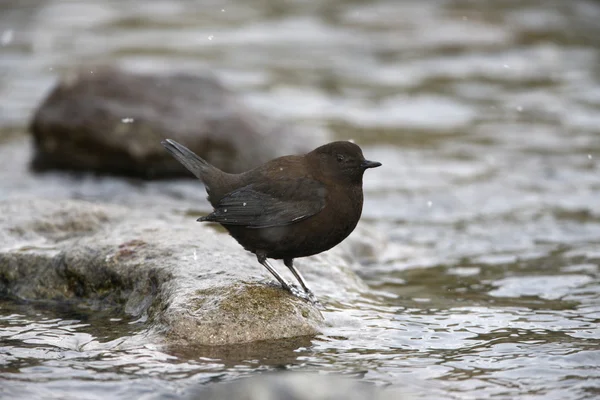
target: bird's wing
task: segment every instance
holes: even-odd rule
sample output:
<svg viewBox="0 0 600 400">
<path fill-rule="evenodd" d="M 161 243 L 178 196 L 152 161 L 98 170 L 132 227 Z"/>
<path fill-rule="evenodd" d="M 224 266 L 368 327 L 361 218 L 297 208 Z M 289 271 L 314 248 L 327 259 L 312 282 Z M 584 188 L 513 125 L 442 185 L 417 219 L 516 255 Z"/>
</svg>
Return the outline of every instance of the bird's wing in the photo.
<svg viewBox="0 0 600 400">
<path fill-rule="evenodd" d="M 320 212 L 325 206 L 326 189 L 323 184 L 315 180 L 307 178 L 297 179 L 280 179 L 266 183 L 254 183 L 235 190 L 224 196 L 218 204 L 213 213 L 199 219 L 199 221 L 206 221 L 217 222 L 224 225 L 232 225 L 245 226 L 251 228 L 262 228 L 288 225 L 303 220 Z"/>
</svg>

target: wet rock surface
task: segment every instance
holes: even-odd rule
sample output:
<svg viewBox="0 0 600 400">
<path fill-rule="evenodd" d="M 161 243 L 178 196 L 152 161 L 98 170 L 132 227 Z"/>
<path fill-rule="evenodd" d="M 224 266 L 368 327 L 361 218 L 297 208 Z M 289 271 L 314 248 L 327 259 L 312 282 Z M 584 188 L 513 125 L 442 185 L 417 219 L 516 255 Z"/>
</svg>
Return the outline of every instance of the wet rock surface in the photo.
<svg viewBox="0 0 600 400">
<path fill-rule="evenodd" d="M 260 115 L 245 106 L 234 93 L 230 91 L 211 74 L 195 75 L 187 74 L 155 75 L 126 72 L 107 67 L 97 68 L 90 67 L 69 73 L 54 88 L 35 113 L 30 129 L 35 141 L 35 153 L 32 163 L 34 169 L 40 171 L 52 169 L 82 170 L 121 175 L 154 178 L 173 176 L 189 177 L 189 173 L 166 153 L 159 142 L 165 138 L 172 138 L 184 144 L 211 163 L 228 172 L 240 172 L 250 169 L 278 156 L 309 151 L 328 140 L 313 131 L 294 129 Z"/>
<path fill-rule="evenodd" d="M 278 286 L 249 253 L 244 252 L 232 238 L 206 225 L 195 223 L 193 219 L 166 213 L 150 217 L 146 213 L 123 206 L 97 204 L 76 200 L 51 201 L 30 199 L 19 202 L 0 202 L 0 292 L 3 296 L 26 300 L 44 300 L 80 302 L 82 307 L 98 309 L 116 308 L 131 316 L 143 318 L 171 344 L 217 345 L 313 335 L 319 332 L 324 318 L 314 304 L 288 294 Z M 317 295 L 330 284 L 343 291 L 361 291 L 362 285 L 342 258 L 333 252 L 299 261 L 298 266 L 306 275 Z"/>
</svg>

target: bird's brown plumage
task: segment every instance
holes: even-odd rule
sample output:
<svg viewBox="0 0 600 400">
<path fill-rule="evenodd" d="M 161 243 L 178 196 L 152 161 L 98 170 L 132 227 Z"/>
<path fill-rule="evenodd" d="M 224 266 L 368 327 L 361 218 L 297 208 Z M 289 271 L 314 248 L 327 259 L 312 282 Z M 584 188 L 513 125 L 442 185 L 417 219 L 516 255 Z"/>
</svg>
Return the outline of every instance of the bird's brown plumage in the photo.
<svg viewBox="0 0 600 400">
<path fill-rule="evenodd" d="M 220 223 L 247 250 L 257 255 L 258 259 L 286 286 L 279 276 L 265 264 L 266 258 L 283 259 L 306 290 L 304 282 L 292 265 L 293 258 L 313 255 L 328 250 L 343 241 L 355 228 L 360 218 L 363 204 L 362 179 L 365 170 L 382 164 L 365 160 L 360 147 L 350 142 L 333 142 L 320 147 L 304 155 L 294 155 L 277 158 L 249 171 L 239 174 L 228 174 L 211 165 L 177 142 L 168 139 L 162 143 L 181 163 L 205 183 L 209 201 L 214 208 L 214 212 L 198 220 Z"/>
</svg>

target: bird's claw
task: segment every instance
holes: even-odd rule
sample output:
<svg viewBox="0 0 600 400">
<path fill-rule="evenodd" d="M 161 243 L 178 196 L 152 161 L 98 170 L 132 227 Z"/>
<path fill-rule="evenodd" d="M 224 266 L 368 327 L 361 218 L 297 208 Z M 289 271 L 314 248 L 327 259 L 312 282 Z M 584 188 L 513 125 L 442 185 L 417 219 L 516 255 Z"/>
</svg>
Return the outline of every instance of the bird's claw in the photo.
<svg viewBox="0 0 600 400">
<path fill-rule="evenodd" d="M 290 285 L 290 293 L 297 297 L 298 297 L 307 301 L 311 303 L 320 309 L 325 309 L 311 290 L 304 290 L 301 288 L 295 285 Z"/>
<path fill-rule="evenodd" d="M 297 297 L 304 299 L 308 299 L 307 295 L 306 294 L 302 289 L 297 286 L 292 284 L 293 285 L 289 285 L 289 290 L 291 294 Z"/>
</svg>

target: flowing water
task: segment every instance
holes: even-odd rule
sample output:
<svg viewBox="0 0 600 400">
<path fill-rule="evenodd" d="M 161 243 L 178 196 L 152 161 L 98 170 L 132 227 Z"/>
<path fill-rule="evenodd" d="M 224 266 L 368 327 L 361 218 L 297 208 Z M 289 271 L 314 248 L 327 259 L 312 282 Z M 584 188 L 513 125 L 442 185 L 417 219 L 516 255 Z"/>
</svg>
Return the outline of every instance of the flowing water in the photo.
<svg viewBox="0 0 600 400">
<path fill-rule="evenodd" d="M 401 386 L 421 398 L 592 399 L 600 395 L 600 22 L 600 3 L 592 1 L 355 1 L 349 0 L 143 1 L 9 1 L 0 2 L 0 145 L 2 198 L 26 196 L 73 197 L 177 209 L 194 208 L 203 195 L 194 182 L 145 183 L 109 178 L 80 180 L 59 174 L 32 177 L 24 168 L 29 155 L 24 136 L 27 119 L 60 73 L 74 66 L 113 62 L 136 71 L 213 71 L 258 111 L 313 129 L 324 129 L 341 139 L 353 139 L 362 145 L 368 158 L 383 162 L 384 167 L 366 172 L 364 226 L 377 231 L 383 244 L 375 254 L 364 254 L 361 274 L 371 289 L 371 295 L 350 300 L 334 293 L 323 295 L 329 328 L 315 339 L 219 349 L 159 349 L 144 340 L 144 325 L 120 315 L 90 313 L 73 306 L 0 302 L 0 395 L 7 398 L 176 398 L 201 384 L 222 381 L 274 369 L 337 372 L 382 385 Z"/>
</svg>

